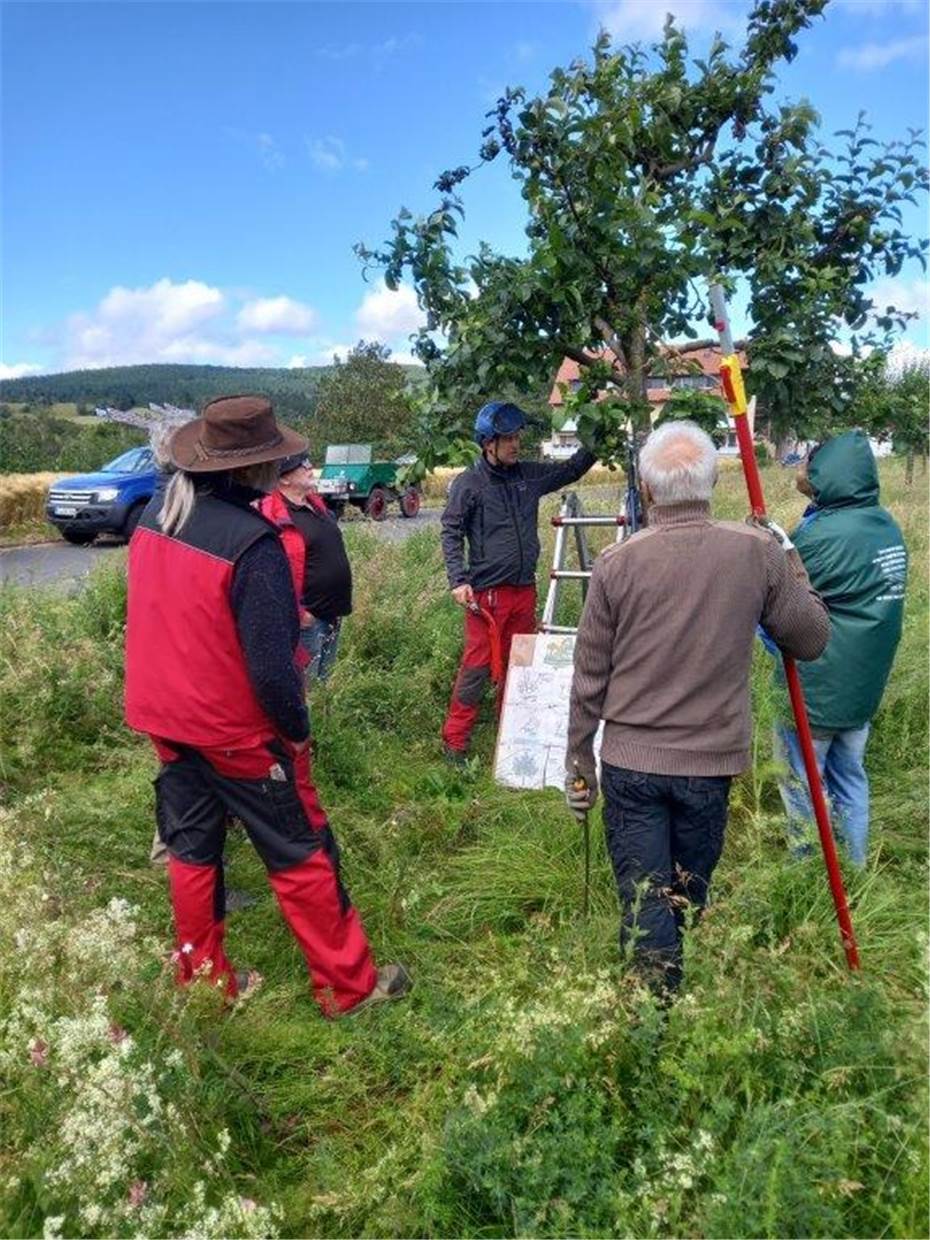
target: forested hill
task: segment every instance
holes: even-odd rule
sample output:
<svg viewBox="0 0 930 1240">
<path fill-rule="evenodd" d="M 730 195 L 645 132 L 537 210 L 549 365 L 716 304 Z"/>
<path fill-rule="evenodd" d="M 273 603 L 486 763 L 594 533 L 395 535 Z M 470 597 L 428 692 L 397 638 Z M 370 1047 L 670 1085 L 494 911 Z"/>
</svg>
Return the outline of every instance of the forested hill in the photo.
<svg viewBox="0 0 930 1240">
<path fill-rule="evenodd" d="M 81 370 L 0 381 L 0 402 L 41 404 L 72 403 L 91 407 L 109 405 L 124 408 L 146 405 L 151 402 L 198 408 L 208 399 L 217 395 L 259 392 L 272 399 L 279 413 L 295 416 L 310 414 L 315 407 L 317 386 L 321 377 L 332 368 L 325 366 L 292 369 L 274 368 L 246 368 L 200 365 L 151 364 L 88 370 Z"/>
</svg>

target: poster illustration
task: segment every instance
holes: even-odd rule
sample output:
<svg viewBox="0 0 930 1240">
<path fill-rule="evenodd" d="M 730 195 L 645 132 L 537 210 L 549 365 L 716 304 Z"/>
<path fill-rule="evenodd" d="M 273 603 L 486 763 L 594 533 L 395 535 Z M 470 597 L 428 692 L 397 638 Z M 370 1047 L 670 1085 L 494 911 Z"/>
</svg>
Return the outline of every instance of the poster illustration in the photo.
<svg viewBox="0 0 930 1240">
<path fill-rule="evenodd" d="M 512 646 L 499 725 L 494 771 L 497 782 L 507 787 L 535 789 L 564 786 L 569 700 L 573 670 L 574 634 L 540 634 L 516 635 Z M 594 748 L 599 752 L 600 732 Z"/>
</svg>

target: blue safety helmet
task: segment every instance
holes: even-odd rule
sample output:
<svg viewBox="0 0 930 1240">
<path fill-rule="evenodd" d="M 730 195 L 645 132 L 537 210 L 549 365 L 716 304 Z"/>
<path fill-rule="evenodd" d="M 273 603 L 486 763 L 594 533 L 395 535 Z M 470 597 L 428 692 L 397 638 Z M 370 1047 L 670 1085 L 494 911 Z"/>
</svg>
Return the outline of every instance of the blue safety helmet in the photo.
<svg viewBox="0 0 930 1240">
<path fill-rule="evenodd" d="M 527 422 L 526 414 L 515 404 L 501 401 L 491 401 L 482 406 L 477 414 L 474 429 L 474 439 L 479 446 L 499 435 L 511 434 L 524 428 Z"/>
</svg>

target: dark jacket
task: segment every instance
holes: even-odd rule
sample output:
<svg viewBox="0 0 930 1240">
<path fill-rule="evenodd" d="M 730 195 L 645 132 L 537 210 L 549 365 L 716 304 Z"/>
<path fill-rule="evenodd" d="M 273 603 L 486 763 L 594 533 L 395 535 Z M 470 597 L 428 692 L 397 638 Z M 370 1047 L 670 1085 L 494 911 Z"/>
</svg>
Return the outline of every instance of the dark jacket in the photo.
<svg viewBox="0 0 930 1240">
<path fill-rule="evenodd" d="M 533 585 L 540 548 L 538 533 L 538 508 L 541 497 L 579 480 L 596 462 L 596 457 L 582 447 L 565 463 L 519 462 L 511 468 L 494 467 L 483 457 L 453 481 L 442 519 L 441 543 L 451 588 L 467 583 L 477 590 L 503 585 Z M 468 559 L 466 564 L 464 543 L 468 539 Z"/>
<path fill-rule="evenodd" d="M 888 512 L 879 505 L 879 479 L 875 460 L 866 435 L 857 429 L 829 440 L 816 452 L 807 470 L 815 506 L 792 536 L 813 585 L 826 603 L 831 619 L 831 637 L 823 656 L 800 669 L 811 725 L 824 732 L 861 728 L 875 715 L 891 669 L 902 628 L 908 556 L 900 528 Z"/>
</svg>

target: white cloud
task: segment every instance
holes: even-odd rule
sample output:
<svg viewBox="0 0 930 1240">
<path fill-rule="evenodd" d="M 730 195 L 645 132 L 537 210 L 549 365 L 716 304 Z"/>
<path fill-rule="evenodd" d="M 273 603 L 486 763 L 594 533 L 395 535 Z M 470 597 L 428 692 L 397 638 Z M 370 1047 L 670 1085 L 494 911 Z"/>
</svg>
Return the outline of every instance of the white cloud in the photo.
<svg viewBox="0 0 930 1240">
<path fill-rule="evenodd" d="M 238 313 L 236 322 L 240 330 L 264 333 L 301 334 L 310 331 L 317 322 L 317 313 L 309 306 L 285 295 L 271 298 L 262 298 L 247 302 Z"/>
<path fill-rule="evenodd" d="M 285 157 L 272 135 L 265 133 L 260 133 L 257 138 L 257 142 L 260 156 L 265 167 L 272 171 L 282 168 L 285 163 Z"/>
<path fill-rule="evenodd" d="M 741 26 L 744 15 L 741 6 L 720 0 L 648 0 L 593 0 L 591 7 L 599 25 L 616 38 L 624 40 L 651 39 L 661 34 L 667 13 L 671 12 L 680 26 L 691 29 L 728 31 Z"/>
<path fill-rule="evenodd" d="M 223 130 L 225 135 L 253 154 L 257 151 L 259 158 L 266 169 L 270 171 L 278 171 L 285 165 L 286 159 L 284 154 L 273 135 L 267 132 L 257 132 L 227 125 Z"/>
<path fill-rule="evenodd" d="M 224 307 L 224 298 L 220 290 L 199 281 L 191 280 L 176 284 L 166 277 L 147 288 L 130 289 L 115 285 L 100 303 L 97 313 L 101 322 L 124 325 L 131 324 L 158 334 L 169 334 L 181 332 L 206 321 L 221 313 Z"/>
<path fill-rule="evenodd" d="M 334 172 L 344 166 L 345 148 L 341 140 L 334 137 L 329 137 L 321 139 L 307 140 L 308 150 L 312 161 L 317 167 Z"/>
<path fill-rule="evenodd" d="M 838 7 L 840 11 L 845 10 L 848 16 L 856 18 L 866 17 L 888 19 L 897 17 L 900 13 L 909 15 L 925 12 L 926 8 L 925 0 L 838 0 Z"/>
<path fill-rule="evenodd" d="M 343 44 L 330 44 L 316 49 L 316 55 L 320 58 L 339 63 L 359 59 L 370 60 L 374 66 L 379 69 L 401 53 L 421 45 L 422 41 L 421 37 L 413 32 L 402 36 L 392 36 L 378 43 L 366 44 L 354 41 Z"/>
<path fill-rule="evenodd" d="M 311 306 L 285 294 L 264 297 L 254 288 L 219 288 L 197 280 L 175 282 L 165 276 L 147 287 L 113 287 L 95 305 L 45 329 L 44 335 L 54 354 L 48 365 L 0 365 L 0 377 L 10 378 L 29 373 L 152 363 L 179 363 L 300 368 L 331 364 L 335 355 L 344 359 L 361 336 L 390 346 L 398 363 L 414 362 L 407 338 L 424 321 L 413 290 L 408 284 L 391 293 L 382 282 L 368 290 L 355 312 L 354 321 L 340 330 L 353 334 L 351 343 L 315 330 L 319 316 Z"/>
<path fill-rule="evenodd" d="M 887 366 L 889 371 L 893 374 L 899 374 L 905 369 L 913 366 L 930 363 L 930 348 L 919 346 L 909 341 L 901 341 L 889 351 Z"/>
<path fill-rule="evenodd" d="M 178 284 L 164 277 L 149 287 L 131 289 L 120 286 L 111 289 L 92 312 L 72 314 L 65 325 L 64 338 L 65 365 L 67 369 L 106 366 L 152 361 L 177 360 L 171 355 L 181 341 L 193 342 L 198 338 L 193 329 L 200 328 L 223 312 L 226 300 L 219 289 L 193 279 Z"/>
<path fill-rule="evenodd" d="M 522 63 L 526 63 L 533 60 L 537 54 L 539 46 L 529 41 L 518 41 L 514 48 L 514 54 L 517 60 Z"/>
<path fill-rule="evenodd" d="M 925 322 L 930 316 L 930 283 L 924 279 L 887 278 L 877 282 L 868 291 L 874 302 L 876 310 L 883 313 L 887 306 L 893 306 L 899 311 L 918 314 Z"/>
<path fill-rule="evenodd" d="M 386 342 L 395 337 L 408 334 L 418 329 L 424 323 L 424 316 L 418 305 L 414 288 L 402 283 L 396 292 L 389 290 L 383 282 L 366 294 L 356 314 L 357 325 L 364 336 Z"/>
<path fill-rule="evenodd" d="M 289 297 L 250 298 L 234 316 L 223 291 L 198 280 L 176 283 L 164 277 L 148 287 L 131 289 L 120 286 L 111 289 L 93 310 L 72 314 L 58 330 L 57 339 L 63 369 L 91 368 L 148 363 L 192 363 L 243 366 L 281 365 L 280 351 L 255 334 L 304 332 L 316 321 L 313 309 Z"/>
<path fill-rule="evenodd" d="M 840 67 L 863 71 L 885 68 L 896 61 L 901 60 L 924 58 L 928 47 L 928 38 L 925 34 L 888 41 L 882 43 L 870 42 L 857 47 L 842 48 L 837 54 L 836 61 Z"/>
<path fill-rule="evenodd" d="M 360 172 L 366 171 L 370 162 L 364 157 L 349 156 L 345 143 L 339 138 L 331 135 L 320 139 L 307 139 L 306 144 L 311 160 L 315 166 L 325 171 L 335 172 L 348 167 Z"/>
<path fill-rule="evenodd" d="M 417 365 L 422 366 L 422 361 L 408 350 L 392 350 L 389 360 L 393 363 L 401 365 Z"/>
<path fill-rule="evenodd" d="M 0 380 L 9 379 L 15 379 L 43 372 L 43 367 L 37 364 L 25 363 L 8 364 L 0 362 Z"/>
<path fill-rule="evenodd" d="M 264 341 L 249 339 L 233 342 L 220 339 L 189 336 L 172 341 L 164 347 L 156 360 L 164 362 L 186 362 L 246 367 L 257 366 L 277 366 L 281 362 L 278 352 Z"/>
<path fill-rule="evenodd" d="M 321 344 L 315 353 L 306 364 L 311 365 L 332 365 L 337 358 L 344 362 L 348 354 L 355 346 L 354 344 L 345 344 L 328 342 Z"/>
</svg>

